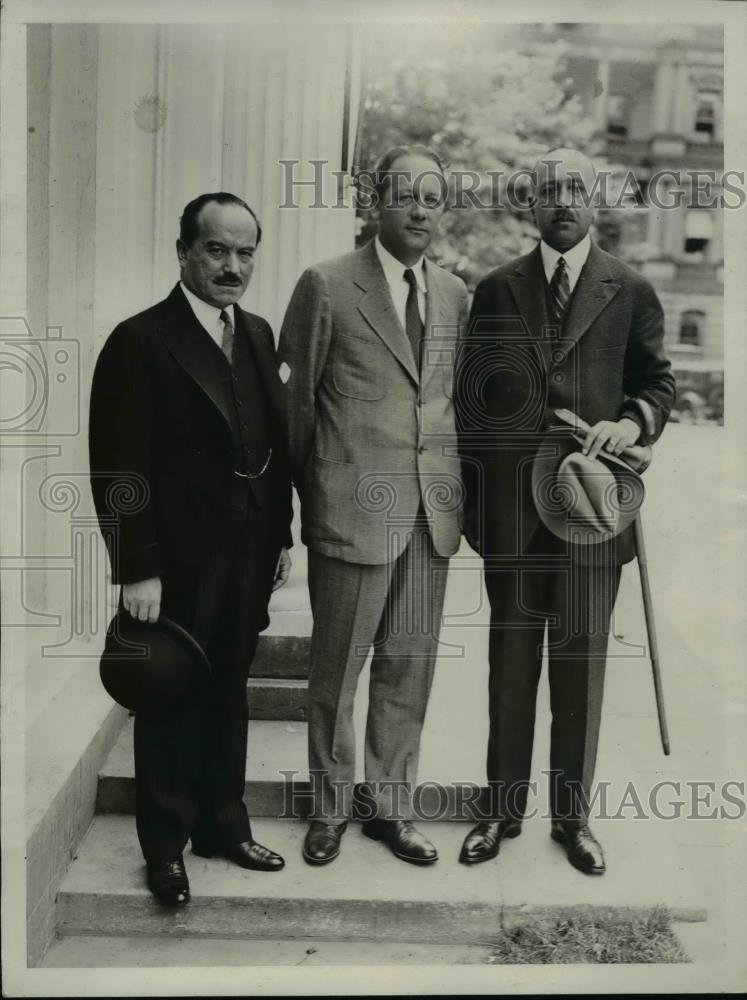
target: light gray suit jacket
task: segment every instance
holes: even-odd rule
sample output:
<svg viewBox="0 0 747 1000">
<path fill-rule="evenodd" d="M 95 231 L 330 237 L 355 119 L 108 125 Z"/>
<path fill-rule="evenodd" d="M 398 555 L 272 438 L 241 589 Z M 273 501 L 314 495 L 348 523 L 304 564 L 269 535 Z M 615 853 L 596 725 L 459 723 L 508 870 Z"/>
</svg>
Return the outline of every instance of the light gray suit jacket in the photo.
<svg viewBox="0 0 747 1000">
<path fill-rule="evenodd" d="M 426 260 L 426 312 L 423 362 L 419 373 L 406 334 L 397 315 L 373 242 L 360 249 L 307 269 L 298 281 L 283 323 L 278 350 L 281 372 L 287 374 L 289 449 L 293 477 L 301 499 L 302 539 L 314 551 L 350 562 L 379 565 L 399 557 L 422 502 L 427 515 L 436 552 L 448 557 L 457 550 L 461 533 L 463 492 L 457 451 L 453 401 L 454 371 L 458 339 L 465 331 L 468 309 L 467 291 L 461 280 Z"/>
</svg>

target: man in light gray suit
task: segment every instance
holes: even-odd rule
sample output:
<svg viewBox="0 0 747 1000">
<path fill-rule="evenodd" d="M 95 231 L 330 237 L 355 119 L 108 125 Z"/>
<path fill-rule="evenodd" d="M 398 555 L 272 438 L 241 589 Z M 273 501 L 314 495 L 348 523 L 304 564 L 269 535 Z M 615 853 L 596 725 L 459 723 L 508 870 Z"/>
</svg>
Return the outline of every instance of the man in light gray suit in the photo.
<svg viewBox="0 0 747 1000">
<path fill-rule="evenodd" d="M 301 502 L 302 538 L 309 550 L 309 586 L 314 620 L 309 687 L 309 762 L 315 801 L 303 852 L 310 865 L 334 861 L 352 809 L 355 768 L 353 705 L 359 674 L 373 646 L 365 743 L 366 836 L 385 842 L 400 859 L 417 864 L 435 863 L 438 851 L 412 823 L 412 792 L 415 785 L 421 731 L 433 676 L 449 557 L 460 544 L 462 491 L 452 400 L 457 337 L 467 321 L 467 291 L 462 281 L 423 257 L 442 216 L 446 190 L 443 164 L 426 146 L 397 147 L 384 155 L 374 171 L 378 236 L 363 248 L 307 269 L 297 284 L 282 327 L 279 348 L 281 371 L 287 378 L 290 459 Z"/>
</svg>

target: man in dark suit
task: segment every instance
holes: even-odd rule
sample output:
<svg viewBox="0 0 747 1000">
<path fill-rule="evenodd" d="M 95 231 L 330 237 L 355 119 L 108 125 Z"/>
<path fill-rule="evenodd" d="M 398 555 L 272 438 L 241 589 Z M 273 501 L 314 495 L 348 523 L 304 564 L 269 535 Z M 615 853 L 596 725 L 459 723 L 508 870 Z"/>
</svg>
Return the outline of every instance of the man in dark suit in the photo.
<svg viewBox="0 0 747 1000">
<path fill-rule="evenodd" d="M 309 586 L 314 619 L 309 688 L 309 761 L 314 790 L 314 808 L 303 854 L 309 864 L 326 864 L 336 858 L 351 809 L 355 766 L 353 704 L 359 674 L 373 646 L 365 750 L 368 819 L 363 833 L 387 844 L 396 856 L 415 865 L 435 863 L 438 851 L 412 823 L 412 793 L 415 786 L 421 732 L 433 675 L 449 557 L 460 544 L 462 490 L 453 411 L 453 367 L 459 330 L 467 320 L 467 295 L 463 282 L 423 257 L 443 212 L 444 170 L 436 154 L 423 147 L 398 147 L 383 155 L 376 169 L 378 235 L 361 249 L 310 268 L 299 279 L 282 326 L 278 357 L 288 370 L 290 458 L 301 505 L 303 538 L 309 548 Z"/>
<path fill-rule="evenodd" d="M 539 160 L 533 175 L 534 214 L 542 241 L 531 253 L 491 272 L 476 289 L 464 353 L 459 366 L 457 406 L 467 499 L 465 534 L 484 559 L 486 587 L 491 609 L 489 706 L 490 730 L 487 763 L 493 818 L 478 824 L 465 839 L 460 860 L 469 864 L 496 857 L 502 837 L 518 836 L 526 806 L 533 741 L 536 696 L 546 624 L 552 717 L 550 797 L 553 839 L 565 846 L 569 861 L 587 874 L 602 874 L 605 869 L 603 851 L 588 826 L 588 807 L 599 733 L 608 631 L 622 565 L 633 557 L 631 529 L 599 546 L 564 544 L 544 526 L 533 503 L 530 483 L 533 459 L 557 408 L 567 408 L 591 425 L 582 450 L 593 458 L 604 450 L 618 456 L 629 444 L 654 442 L 662 431 L 674 399 L 674 379 L 663 349 L 663 313 L 653 288 L 639 273 L 592 244 L 587 232 L 594 216 L 594 169 L 587 157 L 573 150 L 555 149 Z"/>
<path fill-rule="evenodd" d="M 278 376 L 272 332 L 265 320 L 237 306 L 248 285 L 262 231 L 250 206 L 232 194 L 203 194 L 185 206 L 177 246 L 181 278 L 167 299 L 118 325 L 109 337 L 97 361 L 92 386 L 90 420 L 90 462 L 95 505 L 109 551 L 114 582 L 122 585 L 121 604 L 134 618 L 155 623 L 161 612 L 193 634 L 208 655 L 214 678 L 210 697 L 197 709 L 166 715 L 160 705 L 138 713 L 134 722 L 137 832 L 147 864 L 149 888 L 161 902 L 180 906 L 190 899 L 182 852 L 190 836 L 194 853 L 204 856 L 220 853 L 245 868 L 273 871 L 283 867 L 283 859 L 253 840 L 243 798 L 247 733 L 246 679 L 259 632 L 268 625 L 267 606 L 271 591 L 286 581 L 290 564 L 291 488 L 285 441 L 284 389 Z M 122 505 L 116 501 L 131 490 L 141 501 Z"/>
</svg>

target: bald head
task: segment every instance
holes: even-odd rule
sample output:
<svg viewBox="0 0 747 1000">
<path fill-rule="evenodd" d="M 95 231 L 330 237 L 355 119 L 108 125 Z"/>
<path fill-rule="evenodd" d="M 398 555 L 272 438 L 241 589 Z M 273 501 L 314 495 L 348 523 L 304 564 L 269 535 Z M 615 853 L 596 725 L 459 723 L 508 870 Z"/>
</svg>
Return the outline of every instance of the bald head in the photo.
<svg viewBox="0 0 747 1000">
<path fill-rule="evenodd" d="M 534 166 L 532 189 L 535 219 L 543 240 L 561 253 L 575 246 L 586 235 L 595 215 L 594 195 L 596 174 L 592 161 L 582 152 L 569 148 L 559 147 L 541 155 Z"/>
<path fill-rule="evenodd" d="M 549 178 L 563 176 L 571 174 L 582 178 L 588 191 L 592 191 L 596 172 L 590 157 L 580 151 L 569 148 L 559 147 L 542 154 L 535 163 L 532 172 L 533 182 L 535 189 Z"/>
</svg>

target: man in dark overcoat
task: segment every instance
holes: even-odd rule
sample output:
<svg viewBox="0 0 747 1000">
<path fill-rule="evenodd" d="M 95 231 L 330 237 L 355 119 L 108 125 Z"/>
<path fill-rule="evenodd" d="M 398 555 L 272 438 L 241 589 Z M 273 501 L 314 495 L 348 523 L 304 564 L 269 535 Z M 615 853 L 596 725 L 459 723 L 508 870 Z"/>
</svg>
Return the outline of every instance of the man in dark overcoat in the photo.
<svg viewBox="0 0 747 1000">
<path fill-rule="evenodd" d="M 253 840 L 244 799 L 247 734 L 247 675 L 260 631 L 268 625 L 267 607 L 271 591 L 286 581 L 290 564 L 291 483 L 286 448 L 284 388 L 278 375 L 273 337 L 266 320 L 237 306 L 250 280 L 261 235 L 260 222 L 246 203 L 230 193 L 212 193 L 195 198 L 184 210 L 177 247 L 181 279 L 165 300 L 118 325 L 106 342 L 95 367 L 90 408 L 90 461 L 94 502 L 109 551 L 114 583 L 121 585 L 121 611 L 154 624 L 162 613 L 192 634 L 208 655 L 214 677 L 209 696 L 188 711 L 168 712 L 162 704 L 136 713 L 134 735 L 137 829 L 153 894 L 164 904 L 181 905 L 189 901 L 189 885 L 182 852 L 190 837 L 194 854 L 221 854 L 245 868 L 278 871 L 284 859 Z"/>
</svg>

